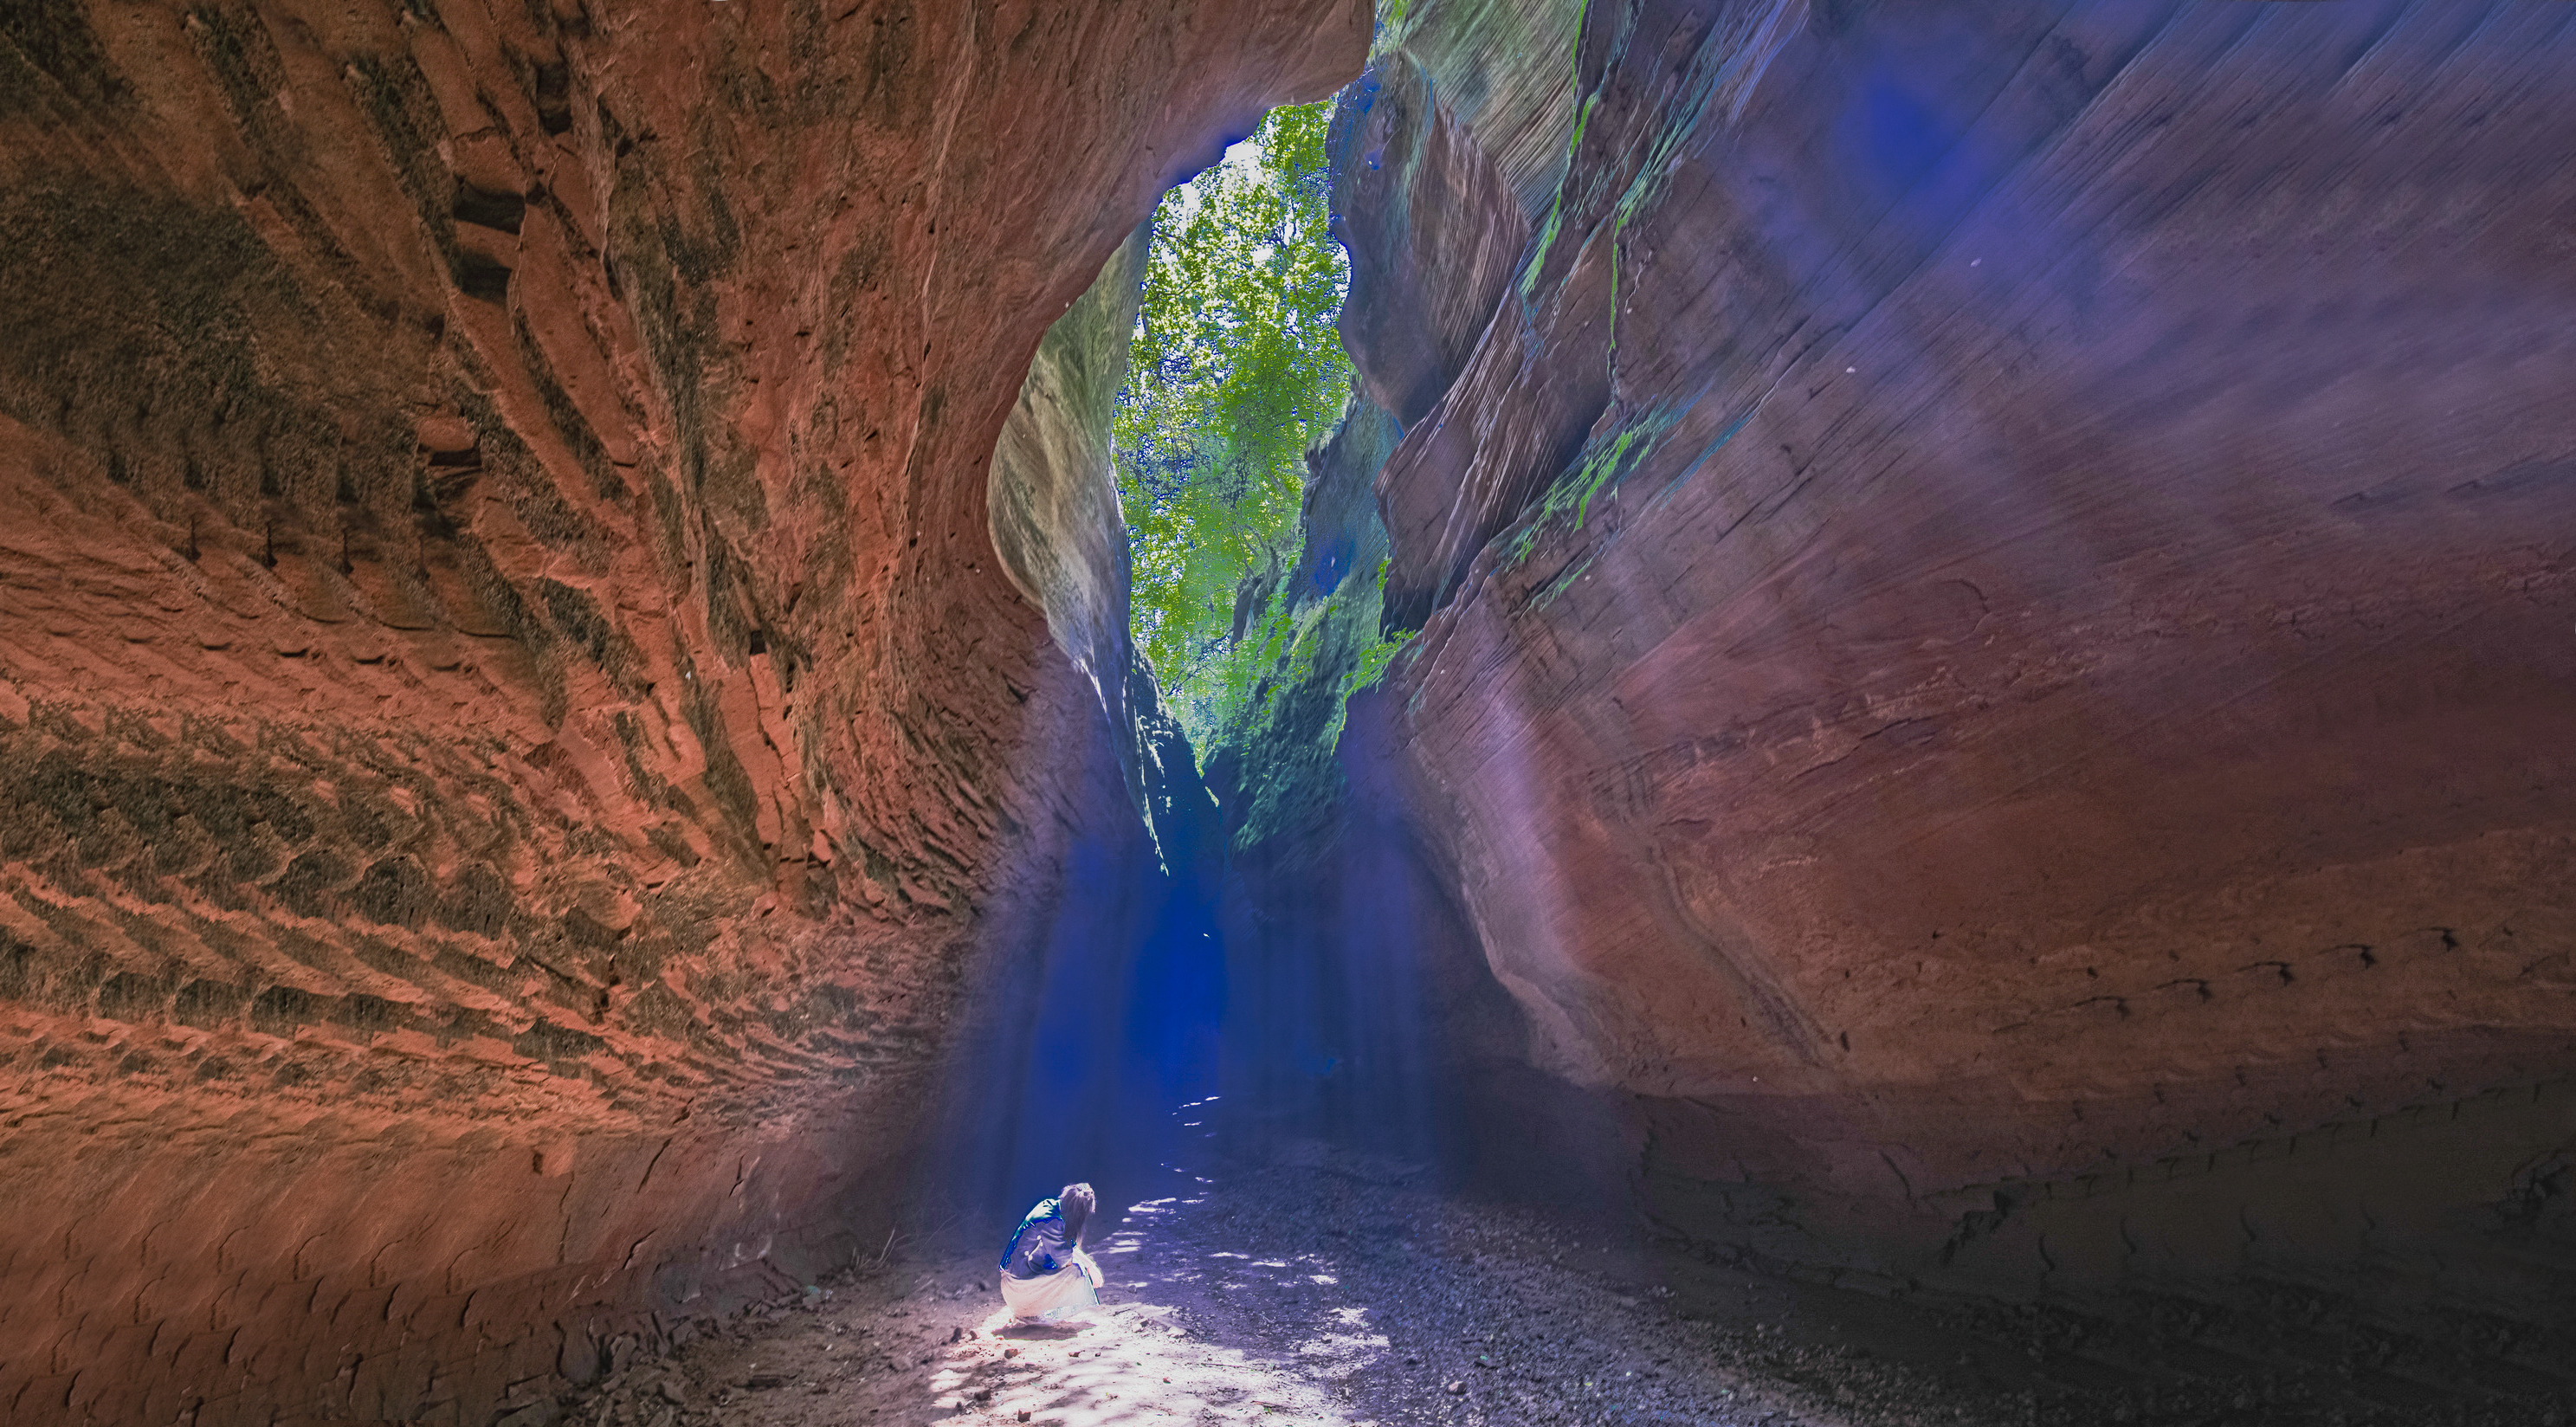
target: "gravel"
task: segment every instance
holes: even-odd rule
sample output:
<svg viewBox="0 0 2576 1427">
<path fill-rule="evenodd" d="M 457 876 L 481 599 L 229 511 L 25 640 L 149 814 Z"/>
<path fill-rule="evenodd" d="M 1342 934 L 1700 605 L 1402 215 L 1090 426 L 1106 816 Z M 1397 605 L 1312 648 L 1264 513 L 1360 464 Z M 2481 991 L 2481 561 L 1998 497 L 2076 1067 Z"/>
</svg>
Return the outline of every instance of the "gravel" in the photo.
<svg viewBox="0 0 2576 1427">
<path fill-rule="evenodd" d="M 988 1246 L 961 1242 L 819 1284 L 799 1308 L 749 1313 L 667 1358 L 631 1369 L 568 1405 L 562 1419 L 586 1427 L 812 1427 L 828 1424 L 1314 1423 L 1321 1427 L 1508 1424 L 1703 1424 L 1707 1427 L 2092 1427 L 2381 1427 L 2553 1427 L 2576 1420 L 2568 1399 L 2517 1382 L 2518 1395 L 2406 1365 L 2420 1345 L 2264 1357 L 2212 1310 L 2117 1324 L 2052 1310 L 1897 1301 L 1729 1269 L 1631 1229 L 1443 1196 L 1406 1168 L 1310 1147 L 1281 1163 L 1202 1162 L 1132 1209 L 1093 1248 L 1111 1282 L 1091 1323 L 1078 1327 L 1012 1328 L 992 1291 Z"/>
</svg>

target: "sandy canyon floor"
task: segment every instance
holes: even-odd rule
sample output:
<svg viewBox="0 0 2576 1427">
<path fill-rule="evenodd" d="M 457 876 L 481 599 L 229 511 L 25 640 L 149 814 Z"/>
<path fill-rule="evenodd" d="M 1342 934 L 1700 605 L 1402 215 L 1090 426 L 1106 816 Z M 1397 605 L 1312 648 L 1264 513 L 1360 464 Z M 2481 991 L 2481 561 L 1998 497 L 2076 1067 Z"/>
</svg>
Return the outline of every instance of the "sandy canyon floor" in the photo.
<svg viewBox="0 0 2576 1427">
<path fill-rule="evenodd" d="M 2556 1424 L 2576 1418 L 2543 1384 L 2464 1376 L 2417 1343 L 2327 1327 L 2292 1342 L 2207 1313 L 2114 1325 L 2049 1311 L 1930 1307 L 1740 1272 L 1634 1237 L 1532 1211 L 1444 1198 L 1404 1171 L 1308 1146 L 1284 1163 L 1208 1162 L 1172 1171 L 1164 1193 L 1134 1205 L 1092 1246 L 1112 1282 L 1083 1324 L 1013 1325 L 998 1304 L 991 1251 L 978 1242 L 891 1248 L 884 1260 L 808 1290 L 804 1306 L 752 1311 L 663 1361 L 630 1366 L 554 1419 L 576 1427 L 820 1427 L 1128 1427 L 1218 1423 L 1370 1427 L 1398 1424 L 1697 1424 L 1701 1427 L 1933 1427 L 1937 1424 Z"/>
</svg>

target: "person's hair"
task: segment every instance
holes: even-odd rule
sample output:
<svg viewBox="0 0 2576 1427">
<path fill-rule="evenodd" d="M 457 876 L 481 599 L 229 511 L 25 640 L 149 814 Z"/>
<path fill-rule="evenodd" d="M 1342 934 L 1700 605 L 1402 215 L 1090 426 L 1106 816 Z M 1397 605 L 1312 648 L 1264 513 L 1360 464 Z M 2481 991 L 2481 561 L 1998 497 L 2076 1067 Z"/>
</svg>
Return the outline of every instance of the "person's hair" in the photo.
<svg viewBox="0 0 2576 1427">
<path fill-rule="evenodd" d="M 1096 1196 L 1089 1183 L 1073 1183 L 1065 1186 L 1058 1195 L 1059 1213 L 1065 1225 L 1068 1245 L 1079 1248 L 1088 1219 L 1096 1207 Z"/>
</svg>

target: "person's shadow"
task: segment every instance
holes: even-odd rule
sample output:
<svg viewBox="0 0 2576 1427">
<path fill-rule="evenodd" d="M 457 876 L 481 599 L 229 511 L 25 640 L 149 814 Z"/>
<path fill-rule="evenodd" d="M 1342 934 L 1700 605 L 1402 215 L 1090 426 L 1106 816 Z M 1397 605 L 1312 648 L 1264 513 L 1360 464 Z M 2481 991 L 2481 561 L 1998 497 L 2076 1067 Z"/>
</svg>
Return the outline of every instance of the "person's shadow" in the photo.
<svg viewBox="0 0 2576 1427">
<path fill-rule="evenodd" d="M 1023 1340 L 1061 1340 L 1077 1336 L 1093 1325 L 1081 1321 L 1064 1322 L 1016 1321 L 993 1332 L 995 1338 Z"/>
</svg>

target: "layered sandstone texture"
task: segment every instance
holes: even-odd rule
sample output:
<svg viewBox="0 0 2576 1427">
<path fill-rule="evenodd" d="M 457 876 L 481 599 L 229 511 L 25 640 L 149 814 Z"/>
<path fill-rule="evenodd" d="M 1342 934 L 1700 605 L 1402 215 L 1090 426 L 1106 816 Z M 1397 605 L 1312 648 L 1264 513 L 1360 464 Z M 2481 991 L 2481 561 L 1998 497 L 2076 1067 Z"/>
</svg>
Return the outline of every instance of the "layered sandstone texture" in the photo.
<svg viewBox="0 0 2576 1427">
<path fill-rule="evenodd" d="M 2018 1292 L 2192 1282 L 2297 1284 L 2564 1327 L 2576 1222 L 2576 865 L 2576 406 L 2576 282 L 2565 225 L 2576 208 L 2576 42 L 2552 6 L 2209 7 L 1595 1 L 1552 57 L 1494 40 L 1495 9 L 1431 0 L 1391 31 L 1336 122 L 1336 190 L 1359 293 L 1401 294 L 1404 331 L 1345 319 L 1365 387 L 1404 422 L 1375 483 L 1387 544 L 1385 627 L 1420 631 L 1348 723 L 1385 721 L 1404 849 L 1427 869 L 1400 910 L 1437 932 L 1446 897 L 1525 1019 L 1529 1063 L 1628 1107 L 1654 1212 L 1744 1252 Z M 1532 126 L 1551 126 L 1564 161 L 1539 207 L 1528 205 Z M 1499 280 L 1492 249 L 1528 234 Z"/>
<path fill-rule="evenodd" d="M 119 3 L 29 0 L 0 18 L 0 902 L 0 1415 L 13 1422 L 259 1421 L 300 1414 L 468 1421 L 578 1379 L 691 1314 L 787 1283 L 882 1221 L 953 1006 L 996 917 L 1033 916 L 1064 892 L 1067 856 L 1154 876 L 1135 814 L 1134 736 L 1103 704 L 1126 668 L 1075 662 L 995 557 L 989 465 L 1035 348 L 1165 188 L 1274 103 L 1322 96 L 1360 68 L 1369 16 L 1336 0 L 1152 4 L 856 4 Z M 1017 540 L 1112 599 L 1098 531 L 1039 510 Z"/>
</svg>

